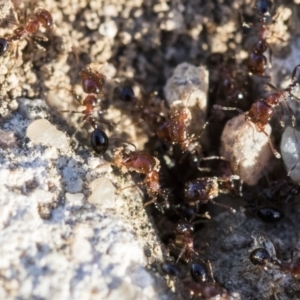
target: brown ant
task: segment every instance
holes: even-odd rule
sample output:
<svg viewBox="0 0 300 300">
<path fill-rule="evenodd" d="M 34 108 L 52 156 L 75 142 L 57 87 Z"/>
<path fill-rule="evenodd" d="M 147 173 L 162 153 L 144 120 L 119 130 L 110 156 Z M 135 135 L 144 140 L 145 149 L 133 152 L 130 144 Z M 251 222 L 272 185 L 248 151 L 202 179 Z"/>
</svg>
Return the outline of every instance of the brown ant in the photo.
<svg viewBox="0 0 300 300">
<path fill-rule="evenodd" d="M 0 56 L 4 55 L 7 51 L 8 50 L 11 43 L 15 41 L 21 40 L 25 38 L 31 37 L 33 35 L 38 31 L 41 26 L 47 29 L 48 28 L 52 27 L 53 23 L 53 20 L 51 15 L 47 10 L 43 9 L 38 9 L 31 20 L 29 20 L 25 26 L 20 26 L 15 29 L 12 34 L 4 38 L 0 38 Z"/>
<path fill-rule="evenodd" d="M 170 252 L 176 254 L 177 258 L 176 262 L 177 264 L 180 259 L 183 259 L 187 264 L 197 253 L 194 248 L 194 239 L 193 237 L 194 227 L 192 223 L 185 221 L 179 221 L 174 232 L 175 238 L 169 243 L 168 248 L 172 251 Z"/>
<path fill-rule="evenodd" d="M 256 127 L 258 131 L 262 132 L 268 137 L 270 146 L 272 151 L 276 158 L 280 158 L 280 155 L 274 147 L 267 132 L 265 131 L 265 127 L 273 116 L 275 111 L 275 107 L 280 106 L 283 101 L 287 102 L 287 95 L 300 101 L 300 99 L 296 97 L 292 94 L 293 89 L 299 86 L 300 82 L 299 81 L 300 78 L 297 72 L 300 65 L 297 65 L 294 69 L 292 73 L 292 81 L 288 87 L 280 91 L 275 92 L 270 94 L 264 98 L 254 102 L 248 111 L 244 112 L 238 108 L 234 107 L 225 107 L 218 105 L 212 106 L 216 109 L 223 110 L 235 110 L 242 114 L 244 114 L 247 121 L 251 121 Z M 295 122 L 295 118 L 293 115 L 292 120 L 293 126 Z M 290 107 L 288 106 L 290 111 L 291 111 Z"/>
<path fill-rule="evenodd" d="M 265 71 L 267 67 L 267 59 L 264 54 L 268 49 L 270 64 L 271 62 L 272 51 L 267 41 L 269 33 L 267 26 L 270 21 L 269 19 L 271 14 L 272 6 L 272 2 L 269 0 L 258 0 L 256 4 L 257 9 L 260 19 L 260 26 L 258 34 L 258 40 L 253 46 L 248 58 L 247 62 L 249 71 L 251 76 L 253 74 L 262 77 L 270 78 L 269 76 L 265 76 Z"/>
<path fill-rule="evenodd" d="M 291 256 L 291 260 L 289 261 L 281 262 L 280 260 L 272 258 L 268 251 L 266 249 L 262 248 L 258 248 L 254 250 L 253 250 L 250 255 L 250 260 L 254 265 L 258 265 L 263 267 L 266 269 L 270 266 L 275 266 L 279 267 L 279 270 L 285 274 L 290 274 L 292 277 L 297 279 L 300 278 L 300 260 L 299 258 L 295 259 L 293 257 L 293 252 L 292 250 Z"/>
<path fill-rule="evenodd" d="M 161 189 L 160 182 L 160 177 L 159 172 L 160 168 L 159 161 L 154 157 L 147 153 L 139 151 L 132 151 L 125 147 L 116 148 L 114 152 L 114 163 L 120 168 L 125 167 L 127 170 L 136 172 L 145 175 L 144 181 L 141 184 L 145 186 L 148 193 L 153 199 L 145 203 L 144 207 L 152 203 L 156 203 L 156 199 L 157 195 L 166 196 L 166 193 Z M 139 185 L 135 183 L 135 185 L 123 188 L 121 190 Z"/>
<path fill-rule="evenodd" d="M 209 202 L 216 205 L 223 207 L 230 210 L 231 212 L 235 213 L 234 209 L 226 205 L 218 203 L 213 200 L 214 198 L 218 197 L 219 193 L 228 193 L 228 191 L 233 189 L 233 180 L 239 180 L 240 182 L 240 177 L 237 175 L 232 175 L 228 177 L 206 177 L 198 178 L 194 180 L 186 182 L 184 191 L 185 195 L 185 200 L 191 205 L 197 206 L 200 204 L 205 204 Z M 230 183 L 230 187 L 226 187 L 223 190 L 220 185 L 224 183 L 226 184 Z M 240 187 L 241 190 L 241 184 Z"/>
</svg>

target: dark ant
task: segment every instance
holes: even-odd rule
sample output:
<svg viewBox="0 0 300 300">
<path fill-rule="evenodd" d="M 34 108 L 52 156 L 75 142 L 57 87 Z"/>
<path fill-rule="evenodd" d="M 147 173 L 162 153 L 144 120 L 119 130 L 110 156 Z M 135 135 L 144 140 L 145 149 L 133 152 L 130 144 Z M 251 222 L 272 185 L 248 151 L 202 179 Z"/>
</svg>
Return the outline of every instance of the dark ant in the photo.
<svg viewBox="0 0 300 300">
<path fill-rule="evenodd" d="M 80 74 L 82 88 L 84 92 L 88 94 L 81 103 L 86 108 L 82 111 L 75 111 L 63 110 L 60 112 L 65 112 L 78 113 L 83 114 L 82 126 L 87 120 L 94 130 L 91 134 L 91 144 L 94 150 L 99 154 L 103 155 L 108 147 L 108 138 L 104 131 L 98 129 L 98 125 L 95 119 L 92 115 L 94 111 L 96 106 L 98 106 L 101 100 L 96 96 L 102 93 L 103 85 L 106 78 L 104 75 L 96 71 L 92 71 L 90 68 L 81 70 Z M 112 125 L 111 124 L 103 120 L 99 120 L 97 121 L 108 125 Z M 77 96 L 74 91 L 71 91 L 75 97 L 80 102 L 78 94 Z"/>
<path fill-rule="evenodd" d="M 21 40 L 25 38 L 27 38 L 31 36 L 37 32 L 41 26 L 47 29 L 53 26 L 53 20 L 51 15 L 47 10 L 43 9 L 38 9 L 35 13 L 32 19 L 28 21 L 28 23 L 24 26 L 20 26 L 15 29 L 11 35 L 4 38 L 0 38 L 0 56 L 4 55 L 7 51 L 8 50 L 11 43 L 15 41 Z"/>
<path fill-rule="evenodd" d="M 240 180 L 240 177 L 237 175 L 233 175 L 224 178 L 220 177 L 206 177 L 198 178 L 194 180 L 190 181 L 185 184 L 185 199 L 190 205 L 194 205 L 198 206 L 200 204 L 205 204 L 209 202 L 216 205 L 223 207 L 230 210 L 231 212 L 235 213 L 234 209 L 226 205 L 218 203 L 213 200 L 214 198 L 218 197 L 219 193 L 228 193 L 229 190 L 233 188 L 233 180 Z M 230 183 L 230 188 L 222 189 L 219 183 Z"/>
<path fill-rule="evenodd" d="M 266 249 L 262 248 L 258 248 L 254 250 L 253 250 L 250 255 L 250 260 L 254 265 L 258 265 L 264 267 L 264 269 L 267 269 L 269 265 L 279 267 L 279 270 L 285 274 L 291 274 L 292 277 L 298 279 L 300 276 L 300 259 L 294 259 L 293 256 L 293 251 L 291 254 L 291 260 L 288 262 L 281 262 L 280 260 L 272 258 L 268 251 Z"/>
<path fill-rule="evenodd" d="M 279 106 L 284 100 L 288 105 L 287 101 L 287 97 L 285 94 L 300 101 L 300 100 L 292 94 L 293 89 L 299 86 L 299 74 L 297 74 L 298 69 L 300 65 L 297 65 L 294 69 L 292 73 L 292 81 L 288 87 L 280 91 L 275 92 L 270 94 L 264 98 L 254 102 L 248 111 L 244 112 L 238 108 L 234 107 L 225 107 L 218 105 L 212 106 L 216 109 L 223 110 L 235 110 L 244 115 L 247 121 L 251 121 L 256 127 L 258 131 L 263 132 L 268 138 L 271 149 L 276 158 L 281 158 L 281 156 L 274 147 L 267 132 L 265 131 L 265 127 L 273 116 L 275 111 L 275 107 Z M 292 122 L 294 126 L 295 121 L 295 117 L 293 115 Z M 291 112 L 292 112 L 289 106 L 288 107 Z"/>
<path fill-rule="evenodd" d="M 294 182 L 289 178 L 286 179 L 274 181 L 271 182 L 269 187 L 264 189 L 262 192 L 263 196 L 267 198 L 272 201 L 283 201 L 286 203 L 290 201 L 296 196 L 300 195 L 300 186 L 299 184 Z"/>
<path fill-rule="evenodd" d="M 280 211 L 274 207 L 261 207 L 257 209 L 257 213 L 256 211 L 258 217 L 265 222 L 270 223 L 275 223 L 281 220 L 284 216 L 284 214 Z"/>
</svg>

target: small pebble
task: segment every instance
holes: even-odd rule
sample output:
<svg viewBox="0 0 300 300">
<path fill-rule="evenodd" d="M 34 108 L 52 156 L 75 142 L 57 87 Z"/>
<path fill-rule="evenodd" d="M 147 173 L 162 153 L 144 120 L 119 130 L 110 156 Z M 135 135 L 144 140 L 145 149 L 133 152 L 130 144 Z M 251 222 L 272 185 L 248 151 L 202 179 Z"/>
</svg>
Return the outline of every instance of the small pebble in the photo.
<svg viewBox="0 0 300 300">
<path fill-rule="evenodd" d="M 282 158 L 284 162 L 286 169 L 286 170 L 291 173 L 289 174 L 292 180 L 298 183 L 300 183 L 300 159 L 299 161 L 300 153 L 300 143 L 299 145 L 300 137 L 300 132 L 295 130 L 294 128 L 288 127 L 287 127 L 284 132 L 282 136 L 281 143 L 281 150 Z"/>
<path fill-rule="evenodd" d="M 232 168 L 241 178 L 247 185 L 255 185 L 264 174 L 264 170 L 269 166 L 269 162 L 273 154 L 270 148 L 267 136 L 263 133 L 258 131 L 253 123 L 245 120 L 245 115 L 240 115 L 228 121 L 223 131 L 221 139 L 221 148 L 220 152 L 230 163 Z M 268 124 L 264 129 L 270 136 L 271 132 L 271 128 Z"/>
<path fill-rule="evenodd" d="M 199 135 L 202 131 L 202 127 L 206 120 L 207 95 L 208 89 L 208 71 L 203 66 L 197 67 L 188 63 L 182 63 L 176 67 L 173 73 L 172 77 L 169 78 L 164 88 L 164 92 L 167 102 L 171 105 L 176 101 L 181 100 L 184 105 L 188 107 L 194 107 L 191 111 L 191 115 L 190 134 Z"/>
<path fill-rule="evenodd" d="M 42 119 L 38 119 L 40 120 L 33 121 L 28 127 L 26 132 L 26 136 L 32 141 L 32 143 L 36 145 L 41 144 L 57 148 L 58 149 L 62 150 L 67 148 L 69 143 L 67 138 L 65 134 L 62 132 L 56 129 L 54 125 L 52 125 L 48 120 Z"/>
</svg>

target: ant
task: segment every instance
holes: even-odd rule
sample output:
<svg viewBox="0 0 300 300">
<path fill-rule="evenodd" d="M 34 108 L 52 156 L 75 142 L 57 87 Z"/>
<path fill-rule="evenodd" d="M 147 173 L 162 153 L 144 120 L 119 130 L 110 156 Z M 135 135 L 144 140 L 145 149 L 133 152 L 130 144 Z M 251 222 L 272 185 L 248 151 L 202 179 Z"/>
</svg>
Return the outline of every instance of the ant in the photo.
<svg viewBox="0 0 300 300">
<path fill-rule="evenodd" d="M 139 109 L 142 109 L 142 117 L 146 119 L 150 123 L 154 125 L 154 130 L 159 139 L 166 143 L 177 144 L 183 152 L 189 151 L 192 152 L 196 152 L 200 150 L 198 143 L 194 142 L 195 138 L 188 135 L 188 127 L 191 120 L 191 113 L 188 109 L 188 103 L 184 107 L 181 101 L 175 101 L 171 106 L 170 112 L 168 117 L 162 115 L 161 111 L 165 112 L 165 107 L 161 107 L 161 108 L 157 113 L 149 109 L 144 107 L 136 98 L 131 87 L 125 86 L 120 90 L 120 99 L 125 102 L 131 102 L 134 100 L 136 100 Z M 206 127 L 207 123 L 204 124 L 203 129 Z M 189 102 L 189 99 L 186 101 Z"/>
<path fill-rule="evenodd" d="M 114 152 L 114 163 L 120 168 L 125 167 L 127 170 L 136 172 L 145 175 L 144 181 L 141 184 L 145 186 L 148 193 L 153 199 L 145 203 L 144 207 L 150 205 L 148 204 L 157 203 L 156 200 L 157 195 L 162 195 L 165 199 L 166 193 L 161 189 L 160 182 L 160 177 L 159 172 L 160 168 L 159 161 L 154 157 L 147 153 L 139 151 L 132 151 L 127 148 L 122 147 L 120 148 L 116 148 Z M 139 184 L 135 184 L 135 185 L 127 187 L 126 188 L 134 187 Z"/>
<path fill-rule="evenodd" d="M 184 286 L 189 292 L 191 296 L 196 297 L 200 297 L 204 299 L 218 299 L 223 300 L 230 299 L 229 296 L 228 292 L 216 282 L 195 282 L 189 279 L 184 281 L 183 282 Z"/>
<path fill-rule="evenodd" d="M 91 144 L 96 153 L 104 154 L 108 147 L 108 138 L 104 131 L 98 129 L 98 125 L 95 119 L 92 115 L 96 106 L 98 106 L 101 100 L 96 95 L 102 94 L 103 85 L 106 78 L 104 75 L 96 71 L 93 71 L 89 68 L 85 68 L 79 72 L 81 80 L 81 85 L 84 92 L 88 94 L 81 103 L 86 108 L 82 111 L 75 111 L 63 110 L 60 112 L 65 112 L 78 113 L 83 114 L 82 126 L 87 120 L 94 130 L 91 135 Z M 76 100 L 80 101 L 79 96 L 73 91 L 71 91 L 74 96 Z M 104 120 L 97 121 L 108 125 L 112 125 Z"/>
<path fill-rule="evenodd" d="M 20 26 L 15 29 L 12 34 L 4 38 L 0 38 L 0 56 L 2 56 L 6 53 L 9 48 L 10 44 L 15 41 L 21 40 L 25 38 L 27 38 L 31 36 L 37 32 L 41 26 L 47 29 L 53 26 L 53 20 L 51 15 L 47 10 L 43 9 L 38 9 L 35 13 L 32 19 L 28 21 L 28 23 L 24 26 Z"/>
<path fill-rule="evenodd" d="M 177 264 L 181 258 L 182 259 L 187 263 L 191 262 L 190 261 L 194 256 L 197 253 L 194 248 L 194 239 L 193 237 L 194 227 L 192 223 L 185 221 L 179 221 L 174 232 L 175 236 L 174 240 L 171 241 L 168 246 L 170 248 L 171 252 L 175 254 L 175 253 L 178 254 L 176 262 Z"/>
<path fill-rule="evenodd" d="M 287 203 L 300 194 L 300 186 L 299 184 L 294 182 L 289 178 L 280 180 L 273 181 L 271 182 L 269 187 L 264 189 L 262 192 L 263 196 L 274 202 L 274 201 L 278 201 L 279 202 L 283 201 Z"/>
<path fill-rule="evenodd" d="M 184 191 L 185 195 L 185 199 L 189 204 L 198 206 L 200 204 L 205 204 L 209 202 L 216 205 L 229 209 L 233 213 L 237 212 L 234 209 L 226 205 L 218 203 L 213 200 L 214 198 L 218 197 L 219 193 L 228 193 L 229 189 L 233 189 L 233 180 L 239 180 L 240 182 L 240 177 L 237 175 L 232 175 L 228 177 L 206 177 L 198 178 L 194 180 L 186 182 Z M 220 188 L 220 183 L 230 183 L 230 187 L 225 189 Z M 241 189 L 241 184 L 239 188 Z M 241 190 L 240 192 L 241 195 Z"/>
<path fill-rule="evenodd" d="M 280 260 L 272 258 L 268 251 L 266 249 L 262 248 L 258 248 L 254 250 L 253 250 L 250 255 L 250 260 L 254 265 L 258 265 L 264 267 L 264 269 L 267 269 L 269 265 L 279 267 L 279 270 L 285 274 L 291 274 L 292 277 L 297 279 L 300 278 L 300 258 L 294 259 L 293 256 L 293 252 L 292 250 L 291 256 L 291 260 L 289 261 L 281 262 Z"/>
<path fill-rule="evenodd" d="M 282 104 L 284 100 L 292 114 L 292 112 L 287 102 L 287 95 L 300 101 L 300 99 L 294 96 L 291 92 L 300 85 L 299 78 L 298 69 L 300 65 L 297 65 L 294 69 L 292 73 L 292 82 L 284 89 L 270 94 L 264 98 L 254 102 L 248 111 L 244 113 L 241 109 L 234 107 L 225 107 L 218 105 L 212 106 L 216 109 L 223 110 L 237 110 L 240 114 L 244 114 L 246 121 L 251 121 L 256 127 L 259 132 L 263 132 L 268 138 L 269 144 L 273 153 L 276 158 L 281 158 L 281 156 L 274 147 L 267 132 L 265 131 L 265 127 L 273 116 L 275 111 L 275 107 Z M 293 114 L 292 121 L 294 127 L 295 122 L 295 118 Z M 268 84 L 272 87 L 274 86 Z"/>
<path fill-rule="evenodd" d="M 267 26 L 270 21 L 271 12 L 272 8 L 272 2 L 269 0 L 258 0 L 256 4 L 257 11 L 260 18 L 260 28 L 258 34 L 258 40 L 253 46 L 248 58 L 247 62 L 249 71 L 250 71 L 250 75 L 254 74 L 260 77 L 271 78 L 265 75 L 265 71 L 267 67 L 267 59 L 264 54 L 268 49 L 270 64 L 271 64 L 272 51 L 267 41 L 269 33 Z"/>
</svg>

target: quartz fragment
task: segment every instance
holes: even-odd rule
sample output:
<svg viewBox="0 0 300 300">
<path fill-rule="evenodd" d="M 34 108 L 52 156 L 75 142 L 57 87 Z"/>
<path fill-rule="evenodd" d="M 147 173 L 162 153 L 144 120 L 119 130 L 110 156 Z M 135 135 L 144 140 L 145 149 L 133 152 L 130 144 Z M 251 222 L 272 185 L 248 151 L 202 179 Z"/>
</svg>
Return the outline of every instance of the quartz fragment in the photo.
<svg viewBox="0 0 300 300">
<path fill-rule="evenodd" d="M 258 131 L 253 123 L 245 120 L 245 115 L 240 115 L 228 121 L 223 131 L 221 139 L 221 155 L 225 157 L 230 163 L 233 170 L 236 170 L 237 173 L 246 184 L 254 186 L 263 175 L 263 171 L 269 166 L 268 162 L 273 155 L 269 144 L 268 137 L 263 133 Z M 271 127 L 267 124 L 264 129 L 269 136 L 271 132 Z"/>
<path fill-rule="evenodd" d="M 51 146 L 61 150 L 66 149 L 68 146 L 68 140 L 65 134 L 62 132 L 58 130 L 47 120 L 43 119 L 39 119 L 31 123 L 28 127 L 26 132 L 26 136 L 34 143 L 32 144 L 41 144 Z"/>
<path fill-rule="evenodd" d="M 300 132 L 295 130 L 294 128 L 288 127 L 287 127 L 284 132 L 282 136 L 281 143 L 281 151 L 283 160 L 286 168 L 289 173 L 290 170 L 290 174 L 291 179 L 298 183 L 300 183 L 300 162 L 299 164 L 300 150 L 299 144 L 300 138 Z"/>
</svg>

